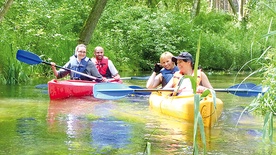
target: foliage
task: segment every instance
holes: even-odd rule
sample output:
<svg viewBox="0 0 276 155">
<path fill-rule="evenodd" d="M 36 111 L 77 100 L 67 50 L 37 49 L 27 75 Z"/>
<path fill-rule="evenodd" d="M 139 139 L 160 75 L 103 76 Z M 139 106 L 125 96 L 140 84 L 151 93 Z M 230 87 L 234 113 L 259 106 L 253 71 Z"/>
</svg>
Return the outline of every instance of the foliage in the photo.
<svg viewBox="0 0 276 155">
<path fill-rule="evenodd" d="M 145 70 L 149 70 L 152 65 L 158 60 L 160 53 L 167 51 L 177 54 L 181 51 L 186 50 L 195 55 L 196 49 L 196 45 L 197 39 L 201 30 L 203 31 L 202 51 L 201 66 L 207 69 L 224 70 L 237 70 L 244 63 L 252 58 L 260 55 L 260 44 L 252 45 L 252 41 L 254 41 L 255 35 L 251 35 L 252 33 L 256 33 L 255 30 L 246 32 L 247 30 L 237 24 L 234 17 L 228 14 L 211 12 L 202 12 L 198 17 L 193 20 L 191 20 L 188 14 L 181 14 L 178 12 L 160 10 L 154 11 L 152 9 L 139 6 L 129 6 L 122 12 L 117 12 L 117 5 L 110 3 L 103 15 L 102 18 L 94 35 L 98 39 L 91 44 L 99 44 L 99 42 L 109 50 L 108 55 L 116 54 L 118 58 L 114 58 L 119 65 L 127 68 L 137 68 L 133 66 L 139 65 L 140 69 Z M 137 62 L 130 62 L 133 58 Z M 253 47 L 256 51 L 250 51 Z M 252 68 L 244 68 L 247 70 Z M 243 37 L 248 34 L 248 37 Z"/>
<path fill-rule="evenodd" d="M 263 73 L 263 77 L 267 77 L 263 79 L 262 84 L 263 90 L 267 87 L 269 87 L 268 91 L 263 95 L 259 95 L 245 110 L 253 111 L 258 114 L 264 116 L 264 124 L 263 128 L 264 134 L 264 139 L 266 136 L 266 131 L 267 129 L 269 133 L 268 136 L 269 137 L 271 142 L 272 142 L 273 132 L 273 118 L 276 114 L 276 106 L 275 102 L 276 96 L 276 74 L 275 76 L 276 69 L 275 48 L 271 49 L 265 51 L 269 51 L 268 53 L 264 55 L 265 57 L 266 62 L 262 64 L 265 65 L 260 69 Z"/>
<path fill-rule="evenodd" d="M 83 23 L 86 17 L 84 14 L 83 4 L 87 9 L 90 5 L 74 1 L 68 1 L 63 3 L 49 0 L 47 1 L 30 1 L 24 0 L 19 2 L 14 2 L 6 17 L 1 24 L 0 31 L 3 32 L 0 37 L 0 44 L 3 51 L 0 55 L 2 59 L 11 61 L 4 61 L 0 66 L 0 71 L 2 74 L 1 83 L 11 84 L 26 81 L 26 79 L 22 80 L 18 79 L 14 82 L 8 82 L 13 80 L 20 77 L 16 75 L 22 75 L 25 73 L 24 77 L 30 76 L 31 77 L 35 77 L 40 74 L 43 76 L 49 76 L 49 66 L 38 65 L 34 67 L 25 65 L 21 66 L 15 58 L 15 52 L 19 49 L 28 50 L 42 56 L 42 59 L 55 61 L 58 64 L 64 64 L 69 58 L 72 55 L 76 40 L 77 40 L 76 35 L 80 30 Z M 12 65 L 15 69 L 11 70 Z M 78 14 L 75 12 L 77 11 L 81 12 Z M 16 74 L 12 74 L 15 70 Z M 13 55 L 8 54 L 13 52 Z M 27 71 L 32 70 L 32 73 Z M 75 7 L 78 8 L 76 11 Z"/>
<path fill-rule="evenodd" d="M 178 0 L 160 1 L 152 1 L 152 4 L 146 3 L 150 1 L 129 1 L 122 0 L 118 1 L 109 1 L 96 28 L 91 41 L 88 47 L 88 56 L 92 58 L 92 52 L 95 46 L 104 46 L 106 54 L 114 63 L 118 70 L 123 71 L 151 70 L 153 66 L 159 59 L 160 54 L 165 51 L 169 51 L 176 55 L 183 50 L 188 51 L 195 56 L 196 50 L 196 46 L 200 33 L 202 36 L 200 64 L 204 69 L 215 70 L 237 70 L 245 63 L 260 56 L 265 45 L 275 44 L 275 40 L 271 39 L 260 39 L 266 32 L 272 16 L 264 7 L 265 5 L 250 6 L 251 9 L 244 23 L 239 23 L 234 16 L 221 12 L 208 12 L 206 8 L 194 19 L 191 19 L 189 11 L 192 5 L 192 1 L 188 0 L 183 2 Z M 23 0 L 19 2 L 15 1 L 2 22 L 1 21 L 0 31 L 3 32 L 0 37 L 0 45 L 5 49 L 5 53 L 1 52 L 0 56 L 4 58 L 9 57 L 8 53 L 16 52 L 19 49 L 28 50 L 40 56 L 44 61 L 53 61 L 60 65 L 65 64 L 73 53 L 75 47 L 77 43 L 78 37 L 84 23 L 88 16 L 94 1 L 86 1 L 82 2 L 70 0 L 62 1 L 45 0 L 45 1 Z M 52 76 L 50 67 L 45 65 L 29 66 L 23 65 L 22 70 L 27 76 L 31 78 L 38 75 L 43 76 Z M 0 66 L 1 75 L 8 72 L 8 61 L 4 61 Z M 250 64 L 243 70 L 253 70 L 261 66 L 254 64 Z M 15 64 L 16 59 L 11 59 L 11 64 Z M 1 79 L 5 79 L 9 76 L 1 76 Z M 27 71 L 32 69 L 32 73 Z M 272 28 L 276 27 L 272 24 Z"/>
<path fill-rule="evenodd" d="M 274 33 L 276 28 L 273 23 L 272 19 L 263 19 L 269 22 L 268 26 L 268 32 L 263 32 L 263 39 L 265 40 L 265 44 L 263 46 L 263 52 L 261 56 L 257 60 L 256 58 L 257 63 L 262 65 L 254 72 L 258 73 L 259 72 L 263 74 L 262 88 L 265 89 L 269 88 L 265 94 L 260 94 L 245 110 L 253 111 L 258 114 L 264 116 L 263 135 L 263 140 L 268 136 L 271 143 L 273 140 L 273 118 L 276 114 L 276 106 L 275 102 L 276 96 L 276 74 L 275 76 L 276 68 L 276 62 L 275 37 Z M 273 18 L 276 14 L 275 9 L 270 9 L 276 5 L 272 3 L 272 4 L 261 2 L 256 5 L 256 10 L 250 14 L 256 15 L 260 13 L 260 10 L 262 10 L 261 14 L 263 15 L 263 13 L 270 14 Z M 255 27 L 258 24 L 254 24 Z M 268 131 L 268 135 L 267 132 L 265 132 Z"/>
</svg>

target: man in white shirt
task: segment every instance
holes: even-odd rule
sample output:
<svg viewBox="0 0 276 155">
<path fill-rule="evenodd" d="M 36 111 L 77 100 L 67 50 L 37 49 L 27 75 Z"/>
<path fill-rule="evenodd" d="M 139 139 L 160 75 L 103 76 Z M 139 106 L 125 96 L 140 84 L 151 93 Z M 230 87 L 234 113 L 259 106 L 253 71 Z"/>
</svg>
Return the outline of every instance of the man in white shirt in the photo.
<svg viewBox="0 0 276 155">
<path fill-rule="evenodd" d="M 96 65 L 96 67 L 101 75 L 105 78 L 114 78 L 115 80 L 119 80 L 120 78 L 120 76 L 116 68 L 112 62 L 112 61 L 107 58 L 109 57 L 104 56 L 104 49 L 102 47 L 98 46 L 94 49 L 94 57 L 91 58 L 92 62 Z"/>
</svg>

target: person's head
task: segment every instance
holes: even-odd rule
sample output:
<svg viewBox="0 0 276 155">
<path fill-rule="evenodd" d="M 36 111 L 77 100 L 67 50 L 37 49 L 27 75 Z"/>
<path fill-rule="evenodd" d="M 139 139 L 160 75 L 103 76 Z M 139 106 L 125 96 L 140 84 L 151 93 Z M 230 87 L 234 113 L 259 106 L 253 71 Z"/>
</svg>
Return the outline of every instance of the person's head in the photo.
<svg viewBox="0 0 276 155">
<path fill-rule="evenodd" d="M 173 54 L 169 52 L 165 52 L 161 54 L 160 59 L 160 63 L 164 68 L 169 70 L 174 68 L 175 64 L 172 60 Z"/>
<path fill-rule="evenodd" d="M 180 70 L 184 71 L 185 69 L 189 67 L 189 68 L 193 69 L 193 58 L 191 54 L 187 52 L 182 52 L 177 56 L 172 57 L 172 61 L 177 63 L 177 65 L 179 69 Z"/>
<path fill-rule="evenodd" d="M 75 55 L 78 57 L 76 58 L 82 59 L 86 57 L 86 45 L 82 44 L 80 44 L 76 46 L 75 51 Z"/>
<path fill-rule="evenodd" d="M 95 58 L 99 60 L 103 59 L 104 55 L 104 49 L 102 47 L 98 46 L 94 49 L 94 56 L 97 57 Z"/>
</svg>

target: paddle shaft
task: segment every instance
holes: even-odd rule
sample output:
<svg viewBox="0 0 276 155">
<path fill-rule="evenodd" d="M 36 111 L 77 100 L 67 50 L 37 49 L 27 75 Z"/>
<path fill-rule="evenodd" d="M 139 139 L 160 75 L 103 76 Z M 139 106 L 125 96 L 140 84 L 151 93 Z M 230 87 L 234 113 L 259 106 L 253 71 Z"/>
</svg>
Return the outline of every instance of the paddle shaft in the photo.
<svg viewBox="0 0 276 155">
<path fill-rule="evenodd" d="M 34 65 L 42 63 L 49 65 L 51 65 L 51 63 L 50 62 L 46 62 L 42 60 L 39 56 L 31 52 L 22 50 L 18 50 L 16 56 L 16 57 L 18 60 L 31 65 Z M 92 79 L 96 80 L 97 78 L 93 76 L 88 75 L 84 73 L 79 72 L 74 70 L 68 69 L 70 68 L 66 68 L 56 65 L 54 66 L 60 68 L 61 68 L 68 71 L 84 76 L 85 76 Z"/>
<path fill-rule="evenodd" d="M 115 92 L 126 91 L 130 90 L 136 92 L 160 92 L 158 91 L 162 92 L 164 91 L 165 92 L 171 92 L 175 90 L 173 89 L 101 89 L 97 91 L 102 92 Z M 213 89 L 214 91 L 219 92 L 225 92 L 229 93 L 234 92 L 232 93 L 239 92 L 248 92 L 263 93 L 257 90 L 240 89 Z M 185 91 L 189 91 L 191 90 L 187 90 Z"/>
<path fill-rule="evenodd" d="M 119 79 L 124 80 L 148 80 L 149 78 L 149 76 L 145 76 L 139 77 L 133 76 L 135 77 L 122 77 Z"/>
<path fill-rule="evenodd" d="M 96 98 L 103 99 L 118 99 L 124 97 L 129 94 L 132 94 L 136 92 L 159 92 L 166 91 L 173 92 L 174 90 L 173 88 L 165 89 L 147 89 L 134 87 L 134 88 L 127 87 L 126 85 L 114 83 L 108 84 L 101 83 L 99 84 L 95 84 L 93 88 L 94 97 Z M 219 92 L 227 92 L 233 94 L 237 96 L 247 97 L 256 96 L 260 94 L 264 94 L 267 90 L 268 89 L 262 89 L 261 87 L 251 83 L 246 83 L 244 84 L 238 84 L 230 87 L 226 89 L 213 89 L 214 91 Z M 185 91 L 189 91 L 193 92 L 190 90 L 183 90 Z M 145 94 L 148 95 L 150 94 Z"/>
<path fill-rule="evenodd" d="M 167 92 L 171 92 L 175 89 L 131 89 L 125 88 L 127 89 L 101 89 L 97 91 L 100 92 L 118 92 L 122 91 L 123 92 L 127 91 L 136 92 L 157 92 L 162 91 Z"/>
<path fill-rule="evenodd" d="M 238 89 L 234 88 L 236 89 L 213 89 L 217 92 L 225 92 L 229 93 L 234 92 L 232 93 L 239 92 L 249 92 L 260 93 L 264 93 L 262 91 L 258 90 L 243 89 Z"/>
<path fill-rule="evenodd" d="M 93 76 L 88 75 L 84 73 L 79 72 L 71 69 L 65 68 L 61 66 L 56 65 L 54 66 L 65 70 L 70 71 L 77 74 L 90 78 L 96 80 L 97 78 Z M 51 63 L 43 61 L 41 62 L 48 65 L 51 65 Z"/>
<path fill-rule="evenodd" d="M 51 65 L 51 63 L 50 62 L 46 62 L 42 60 L 39 56 L 31 52 L 23 50 L 18 50 L 16 56 L 16 58 L 20 61 L 21 61 L 30 65 L 34 65 L 42 63 L 49 65 Z M 61 68 L 68 71 L 84 76 L 95 80 L 99 78 L 89 75 L 73 70 L 56 65 L 54 66 L 60 68 Z M 122 80 L 145 80 L 149 79 L 149 76 L 145 76 L 143 77 L 124 77 L 120 79 Z"/>
<path fill-rule="evenodd" d="M 73 72 L 77 74 L 79 74 L 83 76 L 85 76 L 92 79 L 96 80 L 97 78 L 93 76 L 88 75 L 84 73 L 82 73 L 77 71 L 62 67 L 62 66 L 55 65 L 55 67 L 61 68 L 65 70 Z M 134 79 L 141 80 L 145 80 L 149 78 L 147 77 L 123 77 L 119 79 L 122 80 L 130 80 Z M 51 65 L 51 63 L 43 61 L 41 62 L 49 65 Z"/>
</svg>

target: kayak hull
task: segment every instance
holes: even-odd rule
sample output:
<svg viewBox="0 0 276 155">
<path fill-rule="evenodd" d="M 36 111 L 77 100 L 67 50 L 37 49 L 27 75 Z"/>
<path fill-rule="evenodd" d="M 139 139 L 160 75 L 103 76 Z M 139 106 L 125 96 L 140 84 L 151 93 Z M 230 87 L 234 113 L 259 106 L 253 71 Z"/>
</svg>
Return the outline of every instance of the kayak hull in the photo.
<svg viewBox="0 0 276 155">
<path fill-rule="evenodd" d="M 54 79 L 48 82 L 48 90 L 49 96 L 51 100 L 62 99 L 72 97 L 93 96 L 93 87 L 97 82 L 88 81 L 82 80 L 58 80 Z M 117 83 L 122 83 L 122 81 L 118 81 Z M 116 81 L 112 81 L 110 82 L 114 82 Z"/>
<path fill-rule="evenodd" d="M 182 96 L 173 96 L 161 95 L 163 94 L 158 92 L 154 92 L 150 95 L 149 100 L 150 107 L 154 110 L 157 111 L 163 114 L 182 119 L 192 122 L 194 121 L 194 95 Z M 223 108 L 223 102 L 218 98 L 216 98 L 216 107 L 214 106 L 212 97 L 204 97 L 200 102 L 200 106 L 199 110 L 203 119 L 204 126 L 207 127 L 212 127 L 216 123 L 222 112 Z"/>
</svg>

